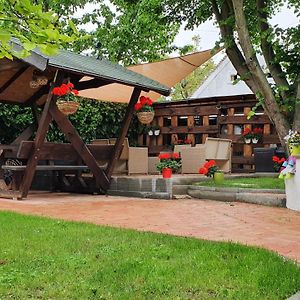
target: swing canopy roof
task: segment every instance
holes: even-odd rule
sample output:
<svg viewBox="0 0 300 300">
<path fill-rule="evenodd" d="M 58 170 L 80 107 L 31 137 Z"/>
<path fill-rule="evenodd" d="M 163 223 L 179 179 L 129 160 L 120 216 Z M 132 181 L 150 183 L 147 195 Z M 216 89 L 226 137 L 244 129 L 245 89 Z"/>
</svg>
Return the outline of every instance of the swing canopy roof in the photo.
<svg viewBox="0 0 300 300">
<path fill-rule="evenodd" d="M 0 102 L 29 105 L 35 102 L 40 105 L 44 102 L 50 86 L 49 84 L 54 78 L 57 70 L 63 71 L 66 75 L 79 91 L 93 88 L 97 88 L 114 83 L 128 86 L 134 88 L 138 88 L 146 92 L 153 91 L 162 95 L 169 95 L 170 89 L 166 86 L 145 76 L 113 63 L 103 58 L 99 59 L 74 53 L 69 51 L 61 50 L 54 56 L 46 56 L 38 50 L 32 50 L 30 56 L 20 59 L 11 60 L 4 58 L 0 60 Z M 47 85 L 42 85 L 34 88 L 30 87 L 30 82 L 39 77 L 43 77 L 48 79 Z M 12 40 L 12 46 L 17 50 L 21 50 L 22 48 L 18 41 Z M 82 77 L 85 77 L 83 82 Z"/>
</svg>

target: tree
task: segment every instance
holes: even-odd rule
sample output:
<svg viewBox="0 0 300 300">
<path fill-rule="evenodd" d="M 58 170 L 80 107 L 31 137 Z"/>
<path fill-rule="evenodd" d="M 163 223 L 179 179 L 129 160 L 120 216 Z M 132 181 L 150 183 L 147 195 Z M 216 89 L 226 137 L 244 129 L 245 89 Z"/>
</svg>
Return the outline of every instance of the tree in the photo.
<svg viewBox="0 0 300 300">
<path fill-rule="evenodd" d="M 57 15 L 51 11 L 44 12 L 41 5 L 32 4 L 29 0 L 0 0 L 0 58 L 5 57 L 11 59 L 15 56 L 19 57 L 29 55 L 29 51 L 37 47 L 38 47 L 46 54 L 55 54 L 60 44 L 69 43 L 73 40 L 72 34 L 65 35 L 60 32 L 60 24 Z M 12 37 L 17 38 L 22 44 L 24 48 L 23 51 L 16 51 L 16 49 L 12 48 L 10 41 Z M 76 31 L 71 21 L 69 24 L 72 28 L 72 30 Z"/>
<path fill-rule="evenodd" d="M 299 15 L 300 5 L 299 0 L 220 0 L 187 0 L 183 1 L 175 0 L 165 0 L 166 15 L 172 20 L 179 22 L 186 22 L 189 29 L 202 23 L 209 19 L 215 18 L 218 25 L 226 52 L 237 72 L 257 97 L 267 114 L 273 122 L 283 146 L 285 137 L 291 127 L 300 131 L 300 26 L 285 29 L 270 26 L 270 18 L 281 8 L 284 3 L 288 2 L 289 7 L 294 9 L 295 13 Z M 263 56 L 268 67 L 267 75 L 262 69 L 256 57 L 260 52 Z M 274 84 L 268 82 L 268 77 L 272 77 Z"/>
<path fill-rule="evenodd" d="M 163 13 L 163 6 L 160 0 L 135 0 L 131 1 L 119 0 L 112 0 L 111 2 L 114 6 L 98 1 L 99 5 L 92 13 L 88 13 L 83 16 L 81 20 L 77 20 L 77 24 L 87 24 L 92 22 L 96 28 L 88 33 L 90 38 L 81 43 L 77 43 L 77 50 L 90 49 L 92 54 L 96 56 L 109 58 L 112 61 L 121 63 L 125 65 L 137 64 L 143 62 L 151 62 L 160 59 L 169 53 L 173 52 L 176 48 L 172 43 L 179 29 L 179 24 L 165 17 Z"/>
</svg>

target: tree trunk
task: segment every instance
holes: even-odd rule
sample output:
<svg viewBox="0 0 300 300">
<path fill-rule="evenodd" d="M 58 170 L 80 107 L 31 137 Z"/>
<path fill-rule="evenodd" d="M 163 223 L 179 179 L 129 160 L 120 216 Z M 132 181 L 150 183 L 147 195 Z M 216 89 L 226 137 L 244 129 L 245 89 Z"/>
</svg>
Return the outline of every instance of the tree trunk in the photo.
<svg viewBox="0 0 300 300">
<path fill-rule="evenodd" d="M 297 98 L 295 105 L 295 111 L 294 116 L 293 129 L 299 131 L 300 131 L 300 76 L 299 74 L 297 81 L 298 83 L 296 99 Z"/>
<path fill-rule="evenodd" d="M 282 145 L 285 146 L 285 142 L 284 138 L 287 134 L 290 127 L 288 122 L 285 117 L 281 113 L 272 90 L 268 82 L 266 77 L 261 68 L 252 45 L 243 8 L 243 0 L 232 0 L 236 23 L 239 40 L 245 57 L 246 63 L 249 69 L 260 92 L 263 96 L 265 101 L 265 105 L 267 109 L 266 112 L 275 125 L 278 134 Z"/>
</svg>

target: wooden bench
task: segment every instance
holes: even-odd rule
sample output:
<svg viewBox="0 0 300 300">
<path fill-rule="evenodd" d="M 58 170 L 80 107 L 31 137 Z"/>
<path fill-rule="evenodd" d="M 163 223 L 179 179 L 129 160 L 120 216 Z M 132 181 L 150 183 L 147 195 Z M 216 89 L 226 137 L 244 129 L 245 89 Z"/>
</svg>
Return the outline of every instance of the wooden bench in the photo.
<svg viewBox="0 0 300 300">
<path fill-rule="evenodd" d="M 82 190 L 88 187 L 81 175 L 83 171 L 89 170 L 89 167 L 83 164 L 80 156 L 71 144 L 64 143 L 64 144 L 45 142 L 38 151 L 39 155 L 38 160 L 51 161 L 51 164 L 37 165 L 36 171 L 54 171 L 58 179 L 56 182 L 59 190 L 65 187 L 70 190 L 72 183 L 66 176 L 72 174 L 73 183 L 76 178 L 77 186 Z M 17 159 L 25 163 L 24 165 L 9 165 L 3 164 L 0 168 L 4 171 L 11 171 L 13 183 L 12 186 L 13 190 L 18 190 L 20 186 L 26 166 L 26 160 L 29 158 L 34 146 L 34 142 L 30 141 L 23 141 L 17 146 L 6 145 L 2 149 L 4 158 Z M 113 152 L 114 145 L 105 145 L 92 144 L 88 145 L 88 148 L 96 160 L 109 161 Z M 103 168 L 106 166 L 99 166 Z"/>
</svg>

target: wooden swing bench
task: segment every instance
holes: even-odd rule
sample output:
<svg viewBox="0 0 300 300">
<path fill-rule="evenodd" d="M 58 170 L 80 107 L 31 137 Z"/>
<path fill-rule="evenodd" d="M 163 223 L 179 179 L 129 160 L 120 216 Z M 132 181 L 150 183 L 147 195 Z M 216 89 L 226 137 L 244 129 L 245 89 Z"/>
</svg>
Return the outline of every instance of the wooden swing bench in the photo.
<svg viewBox="0 0 300 300">
<path fill-rule="evenodd" d="M 37 164 L 35 171 L 51 171 L 55 172 L 53 177 L 56 178 L 54 185 L 56 190 L 74 191 L 74 188 L 81 192 L 96 192 L 95 187 L 91 187 L 81 175 L 83 171 L 88 171 L 89 167 L 83 164 L 80 156 L 71 144 L 63 143 L 53 143 L 45 142 L 38 151 L 39 155 L 39 161 L 48 162 L 48 164 Z M 4 152 L 2 155 L 4 159 L 16 159 L 22 161 L 22 162 L 28 160 L 33 150 L 34 145 L 34 141 L 23 141 L 18 145 L 0 145 L 0 149 Z M 0 192 L 3 197 L 21 198 L 18 193 L 19 188 L 27 165 L 13 165 L 3 164 L 1 167 L 3 171 L 11 171 L 12 175 L 12 191 L 5 191 Z M 110 161 L 114 145 L 106 145 L 88 144 L 87 147 L 97 161 Z M 107 166 L 100 166 L 101 168 L 105 168 Z M 67 177 L 72 174 L 70 178 Z M 72 182 L 69 181 L 71 177 Z M 77 184 L 74 184 L 75 180 Z M 11 192 L 14 195 L 10 195 Z"/>
</svg>

